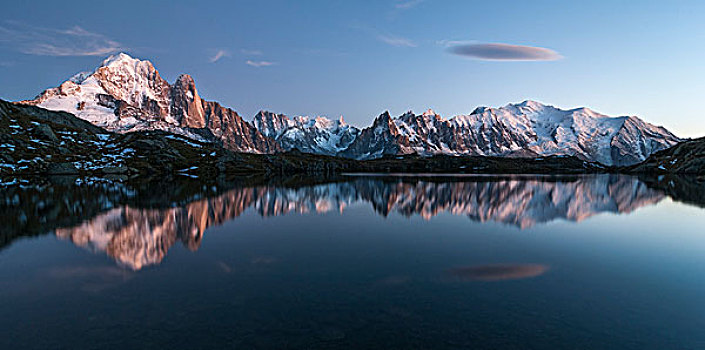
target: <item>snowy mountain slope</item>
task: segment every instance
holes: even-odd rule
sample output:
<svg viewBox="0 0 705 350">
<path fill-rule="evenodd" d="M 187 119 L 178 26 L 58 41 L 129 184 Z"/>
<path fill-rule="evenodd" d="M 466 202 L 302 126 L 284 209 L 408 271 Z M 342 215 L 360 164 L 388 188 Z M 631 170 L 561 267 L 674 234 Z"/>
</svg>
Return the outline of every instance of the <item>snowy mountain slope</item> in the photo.
<svg viewBox="0 0 705 350">
<path fill-rule="evenodd" d="M 344 150 L 352 143 L 359 133 L 359 129 L 345 123 L 342 117 L 335 121 L 322 117 L 314 117 L 298 116 L 291 119 L 285 115 L 265 111 L 261 111 L 254 117 L 253 125 L 264 135 L 275 139 L 281 148 L 286 151 L 297 149 L 303 152 L 328 155 L 335 155 Z"/>
<path fill-rule="evenodd" d="M 392 118 L 380 116 L 372 127 L 362 130 L 360 135 L 342 155 L 360 159 L 374 158 L 387 154 L 406 154 L 414 152 L 423 155 L 443 154 L 497 156 L 525 156 L 573 155 L 585 160 L 599 162 L 606 165 L 626 165 L 642 161 L 652 153 L 675 145 L 682 140 L 665 129 L 645 122 L 636 117 L 610 117 L 585 108 L 565 110 L 531 101 L 498 108 L 479 107 L 469 115 L 461 115 L 445 120 L 430 110 L 420 116 L 409 112 L 397 118 Z"/>
<path fill-rule="evenodd" d="M 372 126 L 362 130 L 357 138 L 343 151 L 338 155 L 358 159 L 367 159 L 378 158 L 387 155 L 409 154 L 414 153 L 410 136 L 403 131 L 400 131 L 395 122 L 387 111 L 375 119 Z"/>
</svg>

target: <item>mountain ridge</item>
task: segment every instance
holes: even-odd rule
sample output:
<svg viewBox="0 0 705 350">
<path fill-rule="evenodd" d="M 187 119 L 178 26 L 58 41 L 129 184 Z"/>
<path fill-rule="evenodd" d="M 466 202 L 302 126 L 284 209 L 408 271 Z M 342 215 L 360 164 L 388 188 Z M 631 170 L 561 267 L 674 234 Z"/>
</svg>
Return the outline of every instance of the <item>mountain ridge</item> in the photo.
<svg viewBox="0 0 705 350">
<path fill-rule="evenodd" d="M 386 112 L 377 117 L 369 127 L 360 128 L 323 117 L 289 116 L 260 110 L 251 122 L 244 119 L 234 110 L 200 98 L 192 76 L 181 74 L 172 85 L 162 78 L 151 62 L 122 53 L 108 58 L 94 71 L 79 73 L 55 88 L 47 89 L 34 99 L 21 102 L 50 109 L 72 113 L 80 118 L 112 131 L 162 130 L 183 135 L 201 141 L 218 143 L 231 151 L 268 154 L 294 150 L 310 153 L 360 159 L 372 159 L 390 155 L 418 154 L 422 156 L 439 155 L 530 157 L 572 155 L 586 161 L 597 162 L 610 166 L 624 166 L 639 163 L 654 153 L 683 141 L 664 128 L 650 124 L 634 116 L 609 117 L 584 107 L 565 110 L 529 100 L 500 107 L 477 107 L 469 115 L 459 115 L 444 119 L 430 109 L 419 116 L 410 111 L 396 118 Z"/>
</svg>

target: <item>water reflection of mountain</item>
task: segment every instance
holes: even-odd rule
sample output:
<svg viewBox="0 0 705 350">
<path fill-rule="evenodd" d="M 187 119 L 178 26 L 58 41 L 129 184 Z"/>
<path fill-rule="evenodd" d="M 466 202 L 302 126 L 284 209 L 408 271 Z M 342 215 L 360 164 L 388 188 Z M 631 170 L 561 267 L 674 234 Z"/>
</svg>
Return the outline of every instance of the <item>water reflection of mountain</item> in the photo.
<svg viewBox="0 0 705 350">
<path fill-rule="evenodd" d="M 264 217 L 298 213 L 323 213 L 331 211 L 344 211 L 347 206 L 356 203 L 369 203 L 377 214 L 385 216 L 395 213 L 408 217 L 417 215 L 427 219 L 444 212 L 464 216 L 479 222 L 493 221 L 525 228 L 558 219 L 579 221 L 603 212 L 628 213 L 640 207 L 656 203 L 666 197 L 662 192 L 650 188 L 635 177 L 601 175 L 574 177 L 487 177 L 433 179 L 373 177 L 355 177 L 336 182 L 300 186 L 263 184 L 220 184 L 206 185 L 190 182 L 188 188 L 171 183 L 164 188 L 154 188 L 154 184 L 131 188 L 103 184 L 86 190 L 86 184 L 71 186 L 49 186 L 26 193 L 19 189 L 14 193 L 3 193 L 6 204 L 15 201 L 25 212 L 6 213 L 5 219 L 17 218 L 9 233 L 3 227 L 3 241 L 9 241 L 8 237 L 23 236 L 33 225 L 53 230 L 57 236 L 94 251 L 107 253 L 121 264 L 136 269 L 160 262 L 177 240 L 192 250 L 197 250 L 206 229 L 237 217 L 249 209 Z M 74 220 L 66 219 L 73 214 Z"/>
</svg>

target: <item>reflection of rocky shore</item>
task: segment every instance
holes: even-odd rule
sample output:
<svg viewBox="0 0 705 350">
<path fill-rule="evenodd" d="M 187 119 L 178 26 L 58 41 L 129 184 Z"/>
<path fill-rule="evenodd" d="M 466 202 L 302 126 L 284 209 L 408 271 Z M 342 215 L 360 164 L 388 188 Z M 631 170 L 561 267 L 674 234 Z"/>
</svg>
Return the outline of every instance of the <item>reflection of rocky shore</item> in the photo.
<svg viewBox="0 0 705 350">
<path fill-rule="evenodd" d="M 659 191 L 672 198 L 673 200 L 696 206 L 705 208 L 705 176 L 697 176 L 661 175 L 640 175 L 639 179 L 649 187 Z"/>
<path fill-rule="evenodd" d="M 177 240 L 192 250 L 197 249 L 206 229 L 241 215 L 245 210 L 250 209 L 264 217 L 282 215 L 289 213 L 323 213 L 331 211 L 343 211 L 348 205 L 359 202 L 370 204 L 378 214 L 385 216 L 394 213 L 409 216 L 417 215 L 429 219 L 443 212 L 466 216 L 475 221 L 495 221 L 524 228 L 557 219 L 579 221 L 601 212 L 627 213 L 643 206 L 653 204 L 665 197 L 660 192 L 650 189 L 634 177 L 596 176 L 562 178 L 510 177 L 496 178 L 492 177 L 456 179 L 452 182 L 441 182 L 413 179 L 356 177 L 344 182 L 318 184 L 294 188 L 269 185 L 237 186 L 221 194 L 191 201 L 185 204 L 163 208 L 141 209 L 133 205 L 120 206 L 106 211 L 77 226 L 56 229 L 56 235 L 94 251 L 103 251 L 125 266 L 135 269 L 160 262 Z"/>
</svg>

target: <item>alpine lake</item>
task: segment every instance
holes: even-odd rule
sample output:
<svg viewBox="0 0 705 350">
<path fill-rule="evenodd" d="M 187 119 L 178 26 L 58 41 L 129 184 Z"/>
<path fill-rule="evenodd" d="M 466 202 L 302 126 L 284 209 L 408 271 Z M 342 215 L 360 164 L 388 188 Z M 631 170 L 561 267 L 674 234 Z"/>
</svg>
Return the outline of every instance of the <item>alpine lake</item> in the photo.
<svg viewBox="0 0 705 350">
<path fill-rule="evenodd" d="M 705 186 L 701 179 L 681 177 L 643 178 L 619 175 L 582 175 L 560 176 L 512 175 L 348 174 L 329 179 L 290 177 L 280 179 L 251 177 L 205 181 L 184 176 L 146 181 L 64 177 L 37 179 L 6 179 L 0 191 L 0 349 L 200 349 L 705 349 Z"/>
</svg>

